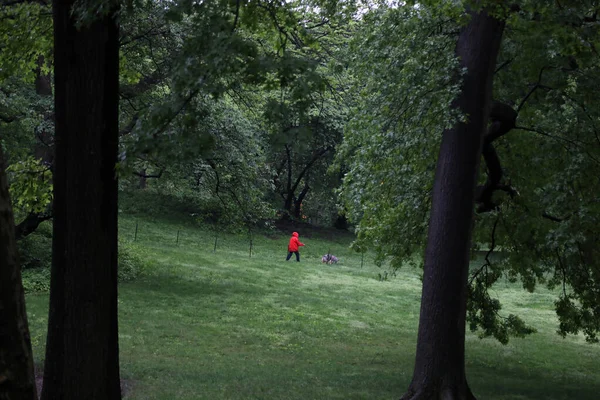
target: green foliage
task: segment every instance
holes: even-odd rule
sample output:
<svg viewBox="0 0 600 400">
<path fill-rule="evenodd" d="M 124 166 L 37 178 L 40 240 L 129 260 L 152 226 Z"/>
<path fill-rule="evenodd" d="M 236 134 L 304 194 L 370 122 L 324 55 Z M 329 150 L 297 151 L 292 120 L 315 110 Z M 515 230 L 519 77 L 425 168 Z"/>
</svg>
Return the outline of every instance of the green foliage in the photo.
<svg viewBox="0 0 600 400">
<path fill-rule="evenodd" d="M 121 213 L 146 212 L 158 218 L 202 219 L 218 230 L 250 231 L 272 219 L 284 200 L 299 200 L 299 193 L 306 189 L 301 214 L 327 221 L 339 207 L 356 225 L 355 250 L 375 249 L 379 266 L 389 261 L 393 270 L 405 264 L 419 265 L 427 228 L 432 178 L 441 132 L 460 117 L 449 110 L 460 84 L 461 73 L 454 52 L 456 35 L 466 18 L 461 2 L 424 1 L 396 7 L 385 2 L 291 1 L 281 2 L 210 0 L 205 1 L 129 2 L 121 15 L 121 145 L 118 170 L 122 190 Z M 508 258 L 488 264 L 483 274 L 472 270 L 469 311 L 472 327 L 505 343 L 509 335 L 529 334 L 530 327 L 511 314 L 505 318 L 501 304 L 488 291 L 504 278 L 519 283 L 528 291 L 539 290 L 539 283 L 562 289 L 556 302 L 561 335 L 583 333 L 594 342 L 600 329 L 599 221 L 600 161 L 598 83 L 600 34 L 594 1 L 553 5 L 537 0 L 524 0 L 515 13 L 494 6 L 493 14 L 507 16 L 507 26 L 494 83 L 495 99 L 510 105 L 518 112 L 517 129 L 494 142 L 503 166 L 506 184 L 516 188 L 519 195 L 494 194 L 499 209 L 475 217 L 474 246 L 501 248 Z M 32 156 L 37 136 L 53 136 L 51 99 L 36 95 L 32 78 L 51 72 L 51 14 L 48 5 L 18 2 L 0 7 L 0 127 L 3 133 L 0 143 L 8 152 L 12 199 L 19 213 L 43 212 L 52 200 L 49 169 Z M 25 267 L 49 264 L 49 237 L 33 237 L 22 242 Z M 76 15 L 83 24 L 112 9 L 114 1 L 80 2 Z M 137 275 L 136 249 L 124 243 L 122 280 Z M 155 176 L 146 180 L 148 188 L 138 193 L 141 202 L 126 196 L 140 183 L 140 175 Z M 344 186 L 333 194 L 343 175 Z"/>
<path fill-rule="evenodd" d="M 53 44 L 52 33 L 52 22 L 50 5 L 40 2 L 15 2 L 11 5 L 0 5 L 0 47 L 2 54 L 0 61 L 0 85 L 9 77 L 17 75 L 29 82 L 33 81 L 40 57 L 46 58 L 51 52 Z M 45 64 L 42 69 L 47 72 L 49 68 Z"/>
<path fill-rule="evenodd" d="M 600 65 L 595 49 L 600 40 L 594 5 L 586 1 L 571 7 L 550 7 L 537 1 L 520 2 L 520 10 L 508 15 L 506 31 L 494 80 L 494 99 L 513 107 L 518 114 L 517 128 L 493 142 L 505 172 L 503 183 L 519 192 L 512 196 L 499 192 L 495 194 L 497 210 L 476 215 L 473 246 L 500 248 L 508 255 L 506 260 L 488 265 L 484 280 L 473 271 L 469 311 L 472 328 L 482 329 L 482 336 L 492 335 L 504 342 L 509 335 L 528 333 L 528 328 L 513 317 L 499 318 L 500 303 L 487 293 L 502 277 L 520 282 L 527 291 L 539 290 L 538 283 L 564 288 L 556 304 L 561 335 L 584 332 L 588 340 L 595 341 L 600 327 L 600 285 L 598 248 L 598 207 L 600 143 L 598 137 L 599 104 L 593 88 L 597 87 Z M 341 195 L 352 219 L 358 222 L 356 247 L 377 249 L 380 261 L 391 259 L 392 265 L 399 266 L 414 253 L 420 253 L 424 243 L 435 154 L 443 129 L 458 116 L 447 113 L 459 75 L 452 55 L 458 26 L 453 11 L 443 10 L 436 1 L 434 8 L 423 2 L 418 8 L 380 9 L 366 14 L 361 24 L 362 33 L 350 49 L 350 68 L 359 79 L 353 98 L 356 110 L 346 133 L 339 161 L 346 174 Z M 483 161 L 482 184 L 487 172 Z"/>
<path fill-rule="evenodd" d="M 144 95 L 130 99 L 122 109 L 126 115 L 141 114 L 137 125 L 123 140 L 119 172 L 123 176 L 142 169 L 168 171 L 168 180 L 176 186 L 205 191 L 196 196 L 214 205 L 210 197 L 222 197 L 220 214 L 232 221 L 259 220 L 269 217 L 277 195 L 272 188 L 274 164 L 280 164 L 282 145 L 293 146 L 294 171 L 302 170 L 320 150 L 326 149 L 327 157 L 318 160 L 311 172 L 315 176 L 321 175 L 331 159 L 332 150 L 341 137 L 341 122 L 339 106 L 327 92 L 331 89 L 326 66 L 327 58 L 315 36 L 331 33 L 329 25 L 324 23 L 318 12 L 309 12 L 297 4 L 208 1 L 199 7 L 187 2 L 170 3 L 168 9 L 145 4 L 135 15 L 127 15 L 124 23 L 132 33 L 126 35 L 122 61 L 130 78 L 130 93 L 138 93 L 145 81 L 165 74 L 162 65 L 168 64 L 170 79 L 162 81 Z M 252 200 L 248 210 L 261 210 L 255 218 L 235 198 Z M 318 191 L 320 180 L 313 178 L 310 183 L 313 191 Z M 150 45 L 137 43 L 137 35 L 146 38 Z M 237 187 L 235 197 L 229 188 L 234 182 Z M 148 97 L 152 98 L 151 107 L 145 105 Z M 253 182 L 252 187 L 244 188 L 245 182 Z M 307 185 L 307 175 L 301 183 Z M 142 77 L 135 84 L 136 76 Z"/>
<path fill-rule="evenodd" d="M 22 278 L 23 286 L 25 293 L 49 292 L 50 288 L 50 268 L 35 268 L 33 269 L 26 269 L 22 271 Z"/>
<path fill-rule="evenodd" d="M 22 276 L 24 288 L 26 293 L 42 292 L 48 292 L 50 288 L 50 272 L 52 255 L 51 254 L 52 229 L 50 224 L 46 222 L 42 224 L 35 232 L 27 236 L 18 242 L 20 259 L 22 270 Z M 118 268 L 118 278 L 119 282 L 126 282 L 134 280 L 144 271 L 145 262 L 140 254 L 140 250 L 136 245 L 125 240 L 119 239 Z"/>
<path fill-rule="evenodd" d="M 10 192 L 14 207 L 24 212 L 40 213 L 46 210 L 52 199 L 52 194 L 51 173 L 50 168 L 42 163 L 42 161 L 33 157 L 29 157 L 21 161 L 11 164 L 7 169 L 10 182 Z"/>
<path fill-rule="evenodd" d="M 140 249 L 130 242 L 120 239 L 119 242 L 118 265 L 118 278 L 119 282 L 126 282 L 134 280 L 144 271 L 144 261 L 140 254 Z"/>
<path fill-rule="evenodd" d="M 503 166 L 507 182 L 519 191 L 515 198 L 499 197 L 499 215 L 480 215 L 477 219 L 475 234 L 478 242 L 489 242 L 494 221 L 500 221 L 494 235 L 496 243 L 508 252 L 509 258 L 504 265 L 505 273 L 512 279 L 520 279 L 526 290 L 533 291 L 539 283 L 562 289 L 556 302 L 556 310 L 560 321 L 558 331 L 562 335 L 584 332 L 588 340 L 595 341 L 600 328 L 600 284 L 598 248 L 598 216 L 600 212 L 597 203 L 600 145 L 596 121 L 600 118 L 598 99 L 592 87 L 596 86 L 600 65 L 593 49 L 600 41 L 600 29 L 589 21 L 593 6 L 584 1 L 575 7 L 539 7 L 538 2 L 525 2 L 521 12 L 511 16 L 499 63 L 504 66 L 495 76 L 495 98 L 518 109 L 517 129 L 498 140 L 496 147 Z"/>
<path fill-rule="evenodd" d="M 505 317 L 501 315 L 502 306 L 499 299 L 491 297 L 489 292 L 492 286 L 501 277 L 502 271 L 498 267 L 486 260 L 486 261 L 474 274 L 468 288 L 467 317 L 469 323 L 469 327 L 472 332 L 480 330 L 479 338 L 493 337 L 501 343 L 506 345 L 509 341 L 509 337 L 524 337 L 538 331 L 524 322 L 522 318 L 512 313 Z"/>
<path fill-rule="evenodd" d="M 17 242 L 19 254 L 20 262 L 22 269 L 49 269 L 51 265 L 52 253 L 52 226 L 50 222 L 44 222 L 39 226 L 35 232 L 23 238 Z"/>
<path fill-rule="evenodd" d="M 52 99 L 45 96 L 38 96 L 32 84 L 21 77 L 14 77 L 0 82 L 0 124 L 2 132 L 0 143 L 3 147 L 9 165 L 19 161 L 25 160 L 32 154 L 32 150 L 38 142 L 35 134 L 43 130 L 52 131 L 54 127 L 50 127 L 45 119 L 46 114 L 52 107 Z"/>
<path fill-rule="evenodd" d="M 35 232 L 18 241 L 18 249 L 22 276 L 23 286 L 26 293 L 48 292 L 50 288 L 50 271 L 52 256 L 52 225 L 48 222 L 43 222 Z"/>
<path fill-rule="evenodd" d="M 355 247 L 376 249 L 379 263 L 390 257 L 393 268 L 399 267 L 416 252 L 420 252 L 424 243 L 435 159 L 441 131 L 456 118 L 448 110 L 457 88 L 457 64 L 453 52 L 453 37 L 447 34 L 454 26 L 433 9 L 400 7 L 396 9 L 383 8 L 366 15 L 362 26 L 351 43 L 347 57 L 356 80 L 351 99 L 353 117 L 346 129 L 343 144 L 338 155 L 338 162 L 345 173 L 343 187 L 340 194 L 349 216 L 357 225 L 358 238 Z"/>
</svg>

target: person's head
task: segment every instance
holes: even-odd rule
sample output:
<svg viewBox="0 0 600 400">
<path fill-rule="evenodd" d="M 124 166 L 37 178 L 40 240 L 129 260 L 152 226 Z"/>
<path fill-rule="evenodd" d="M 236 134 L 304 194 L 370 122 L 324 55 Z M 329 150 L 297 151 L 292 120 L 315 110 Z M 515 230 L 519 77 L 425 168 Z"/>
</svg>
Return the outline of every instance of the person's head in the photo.
<svg viewBox="0 0 600 400">
<path fill-rule="evenodd" d="M 292 235 L 293 237 L 297 237 L 300 235 L 296 232 L 293 232 Z"/>
</svg>

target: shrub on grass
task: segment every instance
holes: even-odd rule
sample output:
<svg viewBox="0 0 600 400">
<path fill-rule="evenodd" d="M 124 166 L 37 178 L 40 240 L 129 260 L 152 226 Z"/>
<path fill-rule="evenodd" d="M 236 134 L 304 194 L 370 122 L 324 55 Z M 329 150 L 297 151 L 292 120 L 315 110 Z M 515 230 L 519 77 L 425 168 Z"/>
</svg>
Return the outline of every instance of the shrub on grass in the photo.
<svg viewBox="0 0 600 400">
<path fill-rule="evenodd" d="M 41 224 L 34 232 L 18 241 L 17 243 L 22 271 L 22 280 L 25 293 L 44 292 L 48 292 L 50 285 L 50 270 L 52 254 L 52 223 L 49 221 Z"/>
<path fill-rule="evenodd" d="M 139 276 L 143 269 L 144 264 L 142 259 L 139 255 L 139 249 L 133 244 L 120 239 L 119 242 L 118 267 L 118 280 L 121 282 L 131 281 L 135 279 Z"/>
<path fill-rule="evenodd" d="M 25 237 L 17 242 L 21 265 L 22 269 L 41 268 L 49 268 L 51 264 L 52 227 L 51 223 L 47 222 L 41 224 L 35 232 Z"/>
<path fill-rule="evenodd" d="M 23 286 L 25 293 L 47 292 L 50 288 L 50 268 L 45 267 L 43 268 L 30 268 L 22 270 L 22 278 Z"/>
<path fill-rule="evenodd" d="M 50 290 L 51 243 L 51 239 L 43 236 L 36 233 L 31 235 L 19 242 L 19 247 L 22 269 L 22 277 L 25 293 L 46 292 Z M 133 245 L 119 239 L 118 272 L 118 278 L 119 282 L 131 281 L 137 278 L 143 270 L 143 263 L 142 259 L 139 255 L 139 250 Z"/>
</svg>

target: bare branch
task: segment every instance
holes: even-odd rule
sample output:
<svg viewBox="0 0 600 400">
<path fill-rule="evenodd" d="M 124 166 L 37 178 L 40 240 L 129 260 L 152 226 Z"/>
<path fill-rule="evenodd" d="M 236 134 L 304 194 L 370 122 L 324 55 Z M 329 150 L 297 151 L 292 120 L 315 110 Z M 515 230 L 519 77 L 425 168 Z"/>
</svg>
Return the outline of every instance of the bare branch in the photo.
<svg viewBox="0 0 600 400">
<path fill-rule="evenodd" d="M 515 58 L 514 57 L 504 62 L 499 66 L 498 66 L 494 72 L 495 75 L 497 73 L 514 61 Z"/>
</svg>

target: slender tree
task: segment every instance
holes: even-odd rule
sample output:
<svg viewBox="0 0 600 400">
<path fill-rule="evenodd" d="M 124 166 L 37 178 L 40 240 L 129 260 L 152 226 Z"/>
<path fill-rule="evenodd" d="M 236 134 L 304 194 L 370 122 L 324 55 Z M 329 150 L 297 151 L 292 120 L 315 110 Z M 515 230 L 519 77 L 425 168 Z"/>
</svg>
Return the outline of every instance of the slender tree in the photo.
<svg viewBox="0 0 600 400">
<path fill-rule="evenodd" d="M 42 396 L 44 400 L 121 399 L 118 354 L 117 287 L 117 183 L 115 172 L 118 146 L 119 32 L 116 20 L 117 4 L 114 0 L 103 5 L 101 14 L 74 12 L 75 0 L 55 0 L 53 4 L 55 44 L 55 108 L 56 126 L 55 141 L 53 257 L 52 261 L 49 324 Z"/>
<path fill-rule="evenodd" d="M 0 399 L 5 400 L 33 400 L 37 399 L 33 365 L 33 359 L 22 284 L 15 239 L 14 220 L 8 190 L 8 183 L 4 169 L 5 163 L 2 149 L 0 145 L 0 322 Z"/>
<path fill-rule="evenodd" d="M 466 122 L 459 122 L 443 133 L 433 187 L 433 196 L 424 266 L 423 287 L 415 367 L 412 382 L 403 400 L 431 400 L 474 399 L 466 381 L 464 360 L 467 283 L 470 245 L 478 170 L 482 151 L 483 138 L 490 111 L 492 92 L 492 80 L 505 22 L 482 12 L 470 14 L 471 20 L 460 33 L 455 52 L 466 72 L 460 94 L 452 106 L 468 118 Z"/>
</svg>

